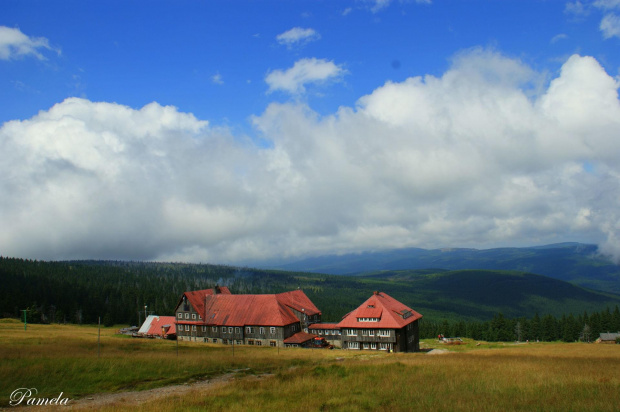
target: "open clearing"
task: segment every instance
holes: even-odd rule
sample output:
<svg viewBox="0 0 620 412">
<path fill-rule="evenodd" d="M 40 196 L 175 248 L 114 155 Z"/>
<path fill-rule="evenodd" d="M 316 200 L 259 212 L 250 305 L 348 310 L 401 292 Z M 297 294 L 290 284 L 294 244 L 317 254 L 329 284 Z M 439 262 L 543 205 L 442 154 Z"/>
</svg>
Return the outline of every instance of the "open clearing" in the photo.
<svg viewBox="0 0 620 412">
<path fill-rule="evenodd" d="M 325 410 L 365 410 L 398 411 L 444 409 L 460 411 L 531 410 L 616 411 L 620 402 L 620 345 L 572 344 L 559 343 L 505 344 L 466 341 L 465 345 L 447 347 L 433 341 L 424 341 L 423 346 L 437 351 L 409 354 L 357 351 L 265 348 L 237 346 L 233 355 L 232 347 L 181 342 L 177 350 L 177 342 L 126 338 L 115 334 L 116 328 L 102 329 L 99 347 L 97 328 L 92 326 L 29 325 L 27 332 L 18 321 L 2 320 L 0 324 L 0 407 L 9 408 L 10 393 L 18 388 L 37 388 L 39 397 L 53 398 L 61 393 L 71 399 L 68 406 L 57 406 L 57 410 L 83 409 L 156 411 L 201 410 L 243 411 L 264 409 L 302 411 Z"/>
</svg>

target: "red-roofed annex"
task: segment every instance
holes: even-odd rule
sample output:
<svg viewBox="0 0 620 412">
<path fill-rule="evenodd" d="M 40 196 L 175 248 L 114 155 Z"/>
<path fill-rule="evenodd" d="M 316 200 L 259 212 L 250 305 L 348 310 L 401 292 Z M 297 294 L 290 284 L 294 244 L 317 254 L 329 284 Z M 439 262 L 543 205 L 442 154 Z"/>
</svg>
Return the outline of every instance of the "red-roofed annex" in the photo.
<svg viewBox="0 0 620 412">
<path fill-rule="evenodd" d="M 344 316 L 338 326 L 341 332 L 341 343 L 343 349 L 363 349 L 386 350 L 402 352 L 410 352 L 419 351 L 419 321 L 422 315 L 383 292 L 374 292 L 372 296 L 355 310 Z"/>
</svg>

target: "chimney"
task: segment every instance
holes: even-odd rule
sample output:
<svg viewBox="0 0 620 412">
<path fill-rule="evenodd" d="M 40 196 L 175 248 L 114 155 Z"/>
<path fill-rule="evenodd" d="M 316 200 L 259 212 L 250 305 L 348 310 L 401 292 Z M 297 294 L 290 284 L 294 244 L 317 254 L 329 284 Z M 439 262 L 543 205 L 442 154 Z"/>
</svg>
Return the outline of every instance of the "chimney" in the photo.
<svg viewBox="0 0 620 412">
<path fill-rule="evenodd" d="M 374 291 L 373 293 L 374 295 L 378 295 L 379 293 L 379 291 Z"/>
<path fill-rule="evenodd" d="M 214 290 L 214 294 L 220 294 L 221 292 L 219 285 L 215 285 Z"/>
</svg>

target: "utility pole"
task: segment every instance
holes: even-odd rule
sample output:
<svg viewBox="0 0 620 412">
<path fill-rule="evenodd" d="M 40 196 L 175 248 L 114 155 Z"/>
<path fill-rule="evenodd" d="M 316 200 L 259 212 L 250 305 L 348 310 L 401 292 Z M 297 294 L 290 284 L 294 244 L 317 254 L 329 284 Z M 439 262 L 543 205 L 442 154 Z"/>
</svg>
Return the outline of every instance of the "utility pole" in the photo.
<svg viewBox="0 0 620 412">
<path fill-rule="evenodd" d="M 27 313 L 28 309 L 24 310 L 21 311 L 24 313 L 24 330 L 27 330 Z"/>
<path fill-rule="evenodd" d="M 100 331 L 101 319 L 99 315 L 98 320 L 98 358 L 100 358 Z"/>
</svg>

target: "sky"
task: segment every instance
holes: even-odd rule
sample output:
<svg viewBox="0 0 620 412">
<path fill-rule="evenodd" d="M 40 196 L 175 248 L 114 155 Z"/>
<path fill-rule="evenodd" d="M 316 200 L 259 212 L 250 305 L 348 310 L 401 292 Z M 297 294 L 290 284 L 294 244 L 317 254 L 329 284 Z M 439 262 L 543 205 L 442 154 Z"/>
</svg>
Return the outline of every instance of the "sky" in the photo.
<svg viewBox="0 0 620 412">
<path fill-rule="evenodd" d="M 315 1 L 147 1 L 3 0 L 0 4 L 0 255 L 43 260 L 98 259 L 233 263 L 413 247 L 429 248 L 530 246 L 569 241 L 599 244 L 599 251 L 620 263 L 620 0 L 540 1 L 441 1 L 437 0 Z"/>
</svg>

